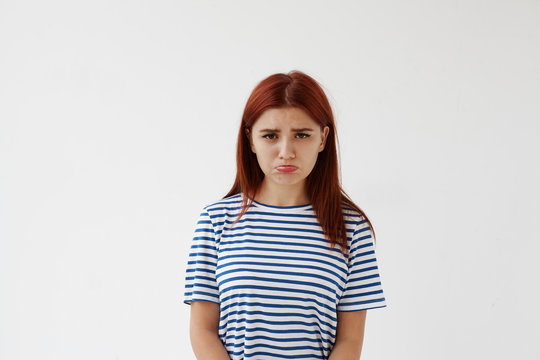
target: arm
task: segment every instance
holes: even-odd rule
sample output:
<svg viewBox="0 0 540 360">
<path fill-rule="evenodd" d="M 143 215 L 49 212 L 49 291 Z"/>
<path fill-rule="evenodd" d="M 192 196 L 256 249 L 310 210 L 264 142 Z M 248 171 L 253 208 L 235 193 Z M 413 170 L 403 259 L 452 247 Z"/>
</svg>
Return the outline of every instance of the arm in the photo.
<svg viewBox="0 0 540 360">
<path fill-rule="evenodd" d="M 220 312 L 220 305 L 209 301 L 191 301 L 190 324 L 190 338 L 192 347 L 196 357 L 199 360 L 230 360 L 228 353 L 221 340 L 218 335 L 218 331 Z"/>
<path fill-rule="evenodd" d="M 335 344 L 330 353 L 329 360 L 359 360 L 361 353 L 363 341 L 366 316 L 366 310 L 360 311 L 338 311 L 337 330 Z"/>
</svg>

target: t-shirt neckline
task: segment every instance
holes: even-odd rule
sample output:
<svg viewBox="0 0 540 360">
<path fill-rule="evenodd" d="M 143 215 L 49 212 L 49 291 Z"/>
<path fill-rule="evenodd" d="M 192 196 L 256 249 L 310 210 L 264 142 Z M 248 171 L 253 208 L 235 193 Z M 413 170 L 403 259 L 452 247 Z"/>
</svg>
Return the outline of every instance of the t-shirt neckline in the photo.
<svg viewBox="0 0 540 360">
<path fill-rule="evenodd" d="M 251 200 L 253 200 L 253 205 L 254 205 L 259 208 L 276 212 L 295 212 L 308 210 L 312 209 L 312 204 L 310 203 L 301 205 L 285 206 L 280 206 L 265 204 L 252 199 L 251 199 L 248 195 L 248 204 Z"/>
</svg>

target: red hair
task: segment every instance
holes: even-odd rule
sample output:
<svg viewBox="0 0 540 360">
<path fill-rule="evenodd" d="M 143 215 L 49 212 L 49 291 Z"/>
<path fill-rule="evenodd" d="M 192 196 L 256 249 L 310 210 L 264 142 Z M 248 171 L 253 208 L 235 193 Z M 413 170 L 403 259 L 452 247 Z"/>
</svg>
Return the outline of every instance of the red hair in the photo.
<svg viewBox="0 0 540 360">
<path fill-rule="evenodd" d="M 322 88 L 313 78 L 302 72 L 294 70 L 287 74 L 281 73 L 274 74 L 262 80 L 253 90 L 246 104 L 243 114 L 238 136 L 236 160 L 237 164 L 237 174 L 234 184 L 228 194 L 224 198 L 238 194 L 243 193 L 242 210 L 233 224 L 237 222 L 253 202 L 247 203 L 248 197 L 253 201 L 265 176 L 259 165 L 256 156 L 251 150 L 249 140 L 245 130 L 250 129 L 264 111 L 270 108 L 295 107 L 304 111 L 323 128 L 328 125 L 329 131 L 324 149 L 319 153 L 316 163 L 310 174 L 306 177 L 306 185 L 312 206 L 326 238 L 331 243 L 331 250 L 340 243 L 343 255 L 348 248 L 343 206 L 354 209 L 364 217 L 369 225 L 374 235 L 373 226 L 365 214 L 350 198 L 341 187 L 338 175 L 338 158 L 336 150 L 337 137 L 332 110 L 328 100 Z"/>
</svg>

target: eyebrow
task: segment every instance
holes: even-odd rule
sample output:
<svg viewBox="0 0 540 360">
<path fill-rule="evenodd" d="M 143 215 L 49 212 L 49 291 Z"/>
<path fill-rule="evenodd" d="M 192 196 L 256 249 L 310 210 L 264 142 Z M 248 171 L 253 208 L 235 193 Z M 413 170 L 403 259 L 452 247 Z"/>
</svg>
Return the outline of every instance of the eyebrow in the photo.
<svg viewBox="0 0 540 360">
<path fill-rule="evenodd" d="M 267 129 L 262 129 L 258 132 L 274 132 L 279 133 L 280 131 L 279 129 L 275 129 L 265 128 Z M 294 129 L 291 129 L 296 132 L 307 131 L 315 131 L 311 128 L 298 128 Z"/>
</svg>

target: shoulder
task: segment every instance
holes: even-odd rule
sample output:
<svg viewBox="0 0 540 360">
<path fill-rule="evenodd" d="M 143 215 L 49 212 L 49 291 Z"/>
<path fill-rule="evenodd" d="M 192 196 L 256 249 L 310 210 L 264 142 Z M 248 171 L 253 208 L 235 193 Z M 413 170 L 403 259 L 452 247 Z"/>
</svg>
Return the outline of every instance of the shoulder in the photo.
<svg viewBox="0 0 540 360">
<path fill-rule="evenodd" d="M 226 213 L 230 211 L 234 211 L 241 206 L 242 199 L 241 194 L 236 194 L 231 196 L 210 202 L 205 205 L 202 210 L 203 213 L 207 213 L 210 215 L 220 213 Z"/>
<path fill-rule="evenodd" d="M 347 205 L 343 205 L 343 213 L 348 236 L 351 241 L 356 239 L 357 240 L 371 239 L 373 236 L 373 231 L 371 228 L 370 222 L 368 222 L 367 215 Z M 354 244 L 358 241 L 353 241 Z"/>
<path fill-rule="evenodd" d="M 342 206 L 342 210 L 345 222 L 354 226 L 356 226 L 362 223 L 366 222 L 366 217 L 361 213 L 357 210 L 349 206 L 350 205 L 343 204 Z"/>
<path fill-rule="evenodd" d="M 236 214 L 241 206 L 242 198 L 240 193 L 232 196 L 213 201 L 203 206 L 199 217 L 212 226 L 215 236 L 216 243 L 219 243 L 224 226 L 227 223 L 228 219 Z"/>
</svg>

